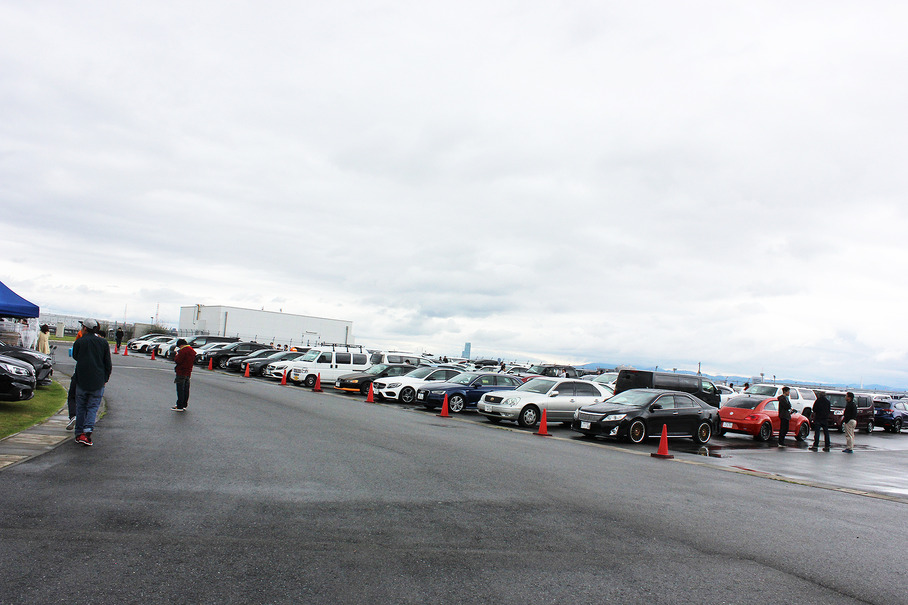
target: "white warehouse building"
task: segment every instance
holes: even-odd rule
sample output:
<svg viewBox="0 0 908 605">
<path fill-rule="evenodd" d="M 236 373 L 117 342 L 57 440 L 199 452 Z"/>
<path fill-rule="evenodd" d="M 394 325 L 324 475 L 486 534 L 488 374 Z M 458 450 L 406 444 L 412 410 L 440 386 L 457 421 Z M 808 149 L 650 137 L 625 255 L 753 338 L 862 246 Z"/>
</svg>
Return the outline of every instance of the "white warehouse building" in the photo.
<svg viewBox="0 0 908 605">
<path fill-rule="evenodd" d="M 354 344 L 353 323 L 349 321 L 225 306 L 194 305 L 180 307 L 179 335 L 186 336 L 200 334 L 237 337 L 241 339 L 284 346 L 312 346 L 319 343 Z"/>
</svg>

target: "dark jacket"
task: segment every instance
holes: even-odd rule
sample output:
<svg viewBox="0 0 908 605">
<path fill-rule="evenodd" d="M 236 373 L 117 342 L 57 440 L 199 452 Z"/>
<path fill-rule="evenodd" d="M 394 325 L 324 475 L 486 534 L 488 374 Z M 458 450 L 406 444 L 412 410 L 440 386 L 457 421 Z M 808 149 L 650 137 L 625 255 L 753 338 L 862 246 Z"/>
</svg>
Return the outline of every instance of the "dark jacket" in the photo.
<svg viewBox="0 0 908 605">
<path fill-rule="evenodd" d="M 831 403 L 823 394 L 816 399 L 813 408 L 813 420 L 818 423 L 828 422 L 831 409 Z"/>
<path fill-rule="evenodd" d="M 851 420 L 856 420 L 857 414 L 857 407 L 856 403 L 853 399 L 851 402 L 846 403 L 844 410 L 843 423 L 847 423 Z"/>
<path fill-rule="evenodd" d="M 185 345 L 179 349 L 174 358 L 175 364 L 175 372 L 177 376 L 188 377 L 191 375 L 193 369 L 196 353 L 194 349 L 189 345 Z"/>
<path fill-rule="evenodd" d="M 103 388 L 111 375 L 112 365 L 110 353 L 110 347 L 107 341 L 93 334 L 86 334 L 73 343 L 72 357 L 77 361 L 73 378 L 77 386 L 84 391 L 94 391 Z"/>
<path fill-rule="evenodd" d="M 791 419 L 791 405 L 788 396 L 784 395 L 778 395 L 779 409 L 779 417 L 782 419 Z"/>
</svg>

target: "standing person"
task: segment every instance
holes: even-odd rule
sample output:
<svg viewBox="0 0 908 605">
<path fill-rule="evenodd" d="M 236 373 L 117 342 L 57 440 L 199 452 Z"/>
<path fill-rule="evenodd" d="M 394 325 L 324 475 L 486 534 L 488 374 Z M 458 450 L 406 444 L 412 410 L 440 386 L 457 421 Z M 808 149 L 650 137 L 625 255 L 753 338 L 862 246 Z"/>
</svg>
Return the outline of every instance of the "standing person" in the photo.
<svg viewBox="0 0 908 605">
<path fill-rule="evenodd" d="M 778 446 L 785 447 L 784 441 L 790 427 L 791 411 L 791 404 L 789 398 L 790 388 L 785 385 L 782 389 L 782 393 L 778 398 L 779 415 L 780 425 Z"/>
<path fill-rule="evenodd" d="M 825 442 L 824 452 L 830 452 L 829 417 L 831 409 L 831 403 L 826 397 L 825 392 L 820 391 L 814 404 L 812 412 L 814 424 L 814 443 L 809 449 L 813 451 L 818 451 L 818 447 L 821 428 L 823 430 Z"/>
<path fill-rule="evenodd" d="M 49 326 L 45 324 L 41 326 L 40 331 L 38 335 L 37 343 L 36 347 L 38 351 L 44 354 L 50 354 L 49 339 Z"/>
<path fill-rule="evenodd" d="M 176 343 L 178 350 L 174 358 L 176 375 L 174 381 L 176 385 L 177 399 L 176 404 L 170 409 L 180 412 L 185 412 L 188 405 L 188 401 L 190 389 L 190 380 L 196 355 L 195 350 L 188 344 L 186 340 L 181 338 Z"/>
<path fill-rule="evenodd" d="M 98 335 L 100 328 L 99 323 L 94 318 L 81 321 L 84 335 L 73 344 L 73 356 L 77 365 L 72 379 L 75 383 L 76 413 L 75 427 L 76 443 L 86 446 L 93 446 L 92 433 L 106 384 L 112 371 L 111 357 L 107 341 Z"/>
<path fill-rule="evenodd" d="M 124 336 L 124 332 L 122 328 L 118 327 L 115 334 L 116 346 L 116 351 L 118 351 L 121 345 Z"/>
<path fill-rule="evenodd" d="M 842 453 L 853 453 L 853 449 L 856 426 L 857 407 L 854 398 L 853 392 L 847 392 L 845 397 L 846 403 L 843 418 L 843 424 L 846 440 L 846 447 Z"/>
</svg>

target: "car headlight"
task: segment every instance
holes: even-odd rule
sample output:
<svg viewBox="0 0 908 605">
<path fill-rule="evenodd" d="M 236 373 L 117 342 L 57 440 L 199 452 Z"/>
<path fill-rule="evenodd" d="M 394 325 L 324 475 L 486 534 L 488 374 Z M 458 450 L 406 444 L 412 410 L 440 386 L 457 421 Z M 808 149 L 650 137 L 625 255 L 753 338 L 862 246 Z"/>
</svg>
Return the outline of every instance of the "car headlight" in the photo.
<svg viewBox="0 0 908 605">
<path fill-rule="evenodd" d="M 573 416 L 574 420 L 577 420 L 579 417 L 580 410 L 579 408 L 574 411 Z"/>
<path fill-rule="evenodd" d="M 514 406 L 518 405 L 521 400 L 522 399 L 518 396 L 514 396 L 516 397 L 510 397 L 506 399 L 502 402 L 503 405 L 510 406 Z"/>
<path fill-rule="evenodd" d="M 384 388 L 396 388 L 401 386 L 401 383 L 397 382 L 395 383 L 391 383 L 385 386 L 387 387 Z"/>
<path fill-rule="evenodd" d="M 434 395 L 441 395 L 445 394 L 445 391 L 441 390 L 433 390 L 429 392 Z"/>
<path fill-rule="evenodd" d="M 606 416 L 601 420 L 604 422 L 611 422 L 623 420 L 628 414 L 612 414 Z"/>
<path fill-rule="evenodd" d="M 348 380 L 349 383 L 354 384 L 358 383 L 358 379 L 352 379 Z"/>
<path fill-rule="evenodd" d="M 833 412 L 835 416 L 841 416 L 845 413 L 844 412 L 840 410 L 837 410 Z"/>
<path fill-rule="evenodd" d="M 0 363 L 0 367 L 4 368 L 7 371 L 12 374 L 22 376 L 29 376 L 30 374 L 29 370 L 25 368 L 18 366 L 10 364 L 4 363 Z"/>
</svg>

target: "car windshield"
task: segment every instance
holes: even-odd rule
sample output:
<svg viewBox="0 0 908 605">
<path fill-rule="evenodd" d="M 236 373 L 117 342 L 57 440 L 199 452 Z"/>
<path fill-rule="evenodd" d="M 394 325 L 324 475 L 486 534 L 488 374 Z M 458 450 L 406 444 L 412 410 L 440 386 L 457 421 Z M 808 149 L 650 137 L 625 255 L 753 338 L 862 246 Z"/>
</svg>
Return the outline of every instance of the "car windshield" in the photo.
<svg viewBox="0 0 908 605">
<path fill-rule="evenodd" d="M 832 408 L 844 408 L 846 404 L 845 399 L 845 394 L 841 393 L 827 393 L 826 396 L 830 403 Z"/>
<path fill-rule="evenodd" d="M 370 375 L 375 375 L 379 374 L 389 367 L 388 364 L 375 364 L 367 369 L 364 373 Z"/>
<path fill-rule="evenodd" d="M 535 393 L 544 394 L 548 392 L 556 383 L 554 380 L 541 378 L 534 378 L 519 386 L 516 390 L 519 391 L 527 391 Z"/>
<path fill-rule="evenodd" d="M 617 373 L 604 373 L 597 376 L 593 379 L 594 382 L 605 383 L 609 383 L 614 382 L 617 378 Z"/>
<path fill-rule="evenodd" d="M 439 368 L 427 366 L 415 369 L 407 374 L 406 376 L 412 378 L 416 378 L 420 379 L 424 378 Z"/>
<path fill-rule="evenodd" d="M 529 368 L 528 372 L 532 374 L 542 374 L 540 375 L 552 374 L 554 368 L 548 367 L 548 368 L 542 365 L 534 365 Z"/>
<path fill-rule="evenodd" d="M 895 403 L 891 400 L 876 400 L 873 405 L 877 408 L 889 408 Z"/>
<path fill-rule="evenodd" d="M 320 355 L 321 355 L 322 351 L 311 349 L 302 357 L 301 361 L 306 362 L 311 362 L 317 360 Z"/>
<path fill-rule="evenodd" d="M 271 349 L 262 349 L 251 353 L 246 357 L 251 358 L 259 358 L 271 356 L 275 352 Z"/>
<path fill-rule="evenodd" d="M 449 382 L 456 384 L 460 384 L 465 385 L 469 384 L 476 378 L 481 375 L 477 373 L 462 373 L 449 380 Z"/>
<path fill-rule="evenodd" d="M 731 398 L 723 407 L 726 408 L 749 409 L 755 409 L 756 406 L 764 400 L 762 397 L 756 397 L 740 396 Z"/>
<path fill-rule="evenodd" d="M 777 387 L 769 385 L 754 385 L 750 387 L 744 392 L 750 394 L 763 395 L 774 396 L 776 392 Z"/>
<path fill-rule="evenodd" d="M 650 403 L 659 394 L 636 389 L 632 389 L 621 393 L 608 399 L 607 403 L 625 406 L 636 407 L 641 407 Z"/>
</svg>

